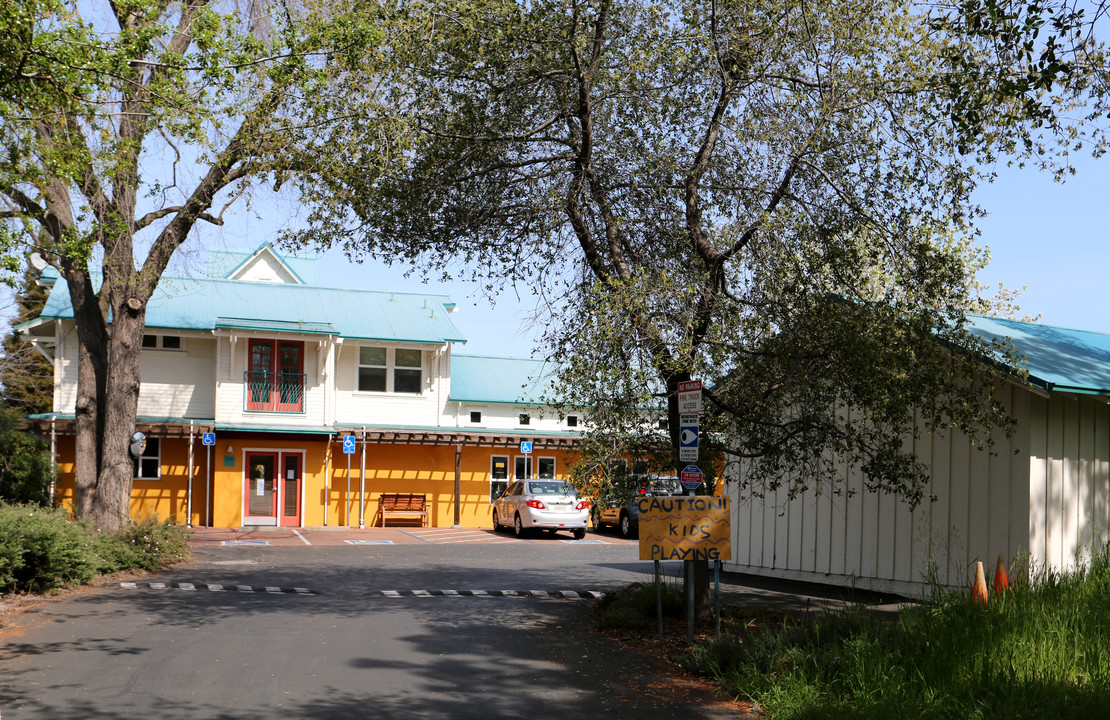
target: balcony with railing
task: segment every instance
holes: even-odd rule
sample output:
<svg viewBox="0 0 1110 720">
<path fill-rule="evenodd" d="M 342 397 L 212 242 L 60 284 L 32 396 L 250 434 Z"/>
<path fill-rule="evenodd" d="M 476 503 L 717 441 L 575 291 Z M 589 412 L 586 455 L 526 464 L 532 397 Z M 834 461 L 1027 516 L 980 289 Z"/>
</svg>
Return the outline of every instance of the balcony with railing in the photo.
<svg viewBox="0 0 1110 720">
<path fill-rule="evenodd" d="M 305 413 L 304 403 L 306 380 L 306 375 L 293 373 L 258 372 L 246 371 L 244 375 L 245 396 L 244 409 L 251 412 Z"/>
</svg>

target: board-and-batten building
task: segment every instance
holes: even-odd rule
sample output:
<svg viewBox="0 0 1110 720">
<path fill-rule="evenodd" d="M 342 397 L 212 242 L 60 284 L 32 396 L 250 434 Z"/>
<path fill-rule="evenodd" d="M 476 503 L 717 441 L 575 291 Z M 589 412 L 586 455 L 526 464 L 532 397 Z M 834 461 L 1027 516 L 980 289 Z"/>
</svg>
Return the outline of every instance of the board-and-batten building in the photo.
<svg viewBox="0 0 1110 720">
<path fill-rule="evenodd" d="M 488 524 L 491 498 L 513 478 L 564 476 L 580 431 L 579 415 L 560 415 L 543 406 L 545 363 L 536 360 L 466 356 L 453 351 L 466 341 L 450 319 L 455 305 L 444 295 L 340 289 L 319 285 L 315 256 L 282 253 L 267 243 L 252 251 L 210 251 L 208 278 L 163 277 L 147 308 L 136 429 L 147 436 L 146 450 L 135 462 L 131 516 L 173 518 L 176 522 L 215 526 L 280 525 L 297 527 L 379 525 L 381 495 L 387 493 L 416 493 L 425 495 L 431 526 Z M 57 501 L 72 503 L 77 353 L 77 335 L 66 283 L 55 281 L 40 317 L 21 326 L 20 332 L 54 363 L 54 412 L 31 419 L 40 432 L 53 436 L 59 468 Z M 214 444 L 204 445 L 205 433 L 214 434 Z"/>
<path fill-rule="evenodd" d="M 733 501 L 733 557 L 726 570 L 916 595 L 925 591 L 931 578 L 948 587 L 966 586 L 974 576 L 975 561 L 982 561 L 989 573 L 1001 554 L 1013 572 L 1015 560 L 1026 560 L 1032 571 L 1073 569 L 1095 545 L 1107 542 L 1110 515 L 1110 335 L 983 317 L 970 317 L 972 330 L 987 337 L 1009 337 L 1025 359 L 1029 383 L 1010 383 L 999 392 L 1018 424 L 1011 438 L 998 434 L 994 454 L 977 450 L 960 434 L 928 435 L 913 441 L 913 450 L 930 469 L 932 502 L 924 501 L 913 511 L 892 497 L 864 492 L 859 474 L 845 468 L 846 487 L 861 490 L 849 498 L 810 491 L 787 503 L 784 491 L 763 500 L 747 500 L 734 474 L 728 485 Z"/>
</svg>

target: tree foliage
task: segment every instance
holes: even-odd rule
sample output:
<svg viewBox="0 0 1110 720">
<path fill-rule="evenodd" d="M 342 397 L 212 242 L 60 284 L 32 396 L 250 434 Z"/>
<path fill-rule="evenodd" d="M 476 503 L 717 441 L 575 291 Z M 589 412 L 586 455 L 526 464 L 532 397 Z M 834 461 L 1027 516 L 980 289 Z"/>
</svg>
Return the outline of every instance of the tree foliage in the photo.
<svg viewBox="0 0 1110 720">
<path fill-rule="evenodd" d="M 25 268 L 20 286 L 14 293 L 15 310 L 10 320 L 13 329 L 3 341 L 0 362 L 0 405 L 25 414 L 47 413 L 52 409 L 53 393 L 53 364 L 20 338 L 14 328 L 22 323 L 38 317 L 46 301 L 48 291 L 37 283 L 38 273 L 28 262 Z"/>
<path fill-rule="evenodd" d="M 362 70 L 347 64 L 352 55 L 365 62 L 381 35 L 373 3 L 341 6 L 262 1 L 241 5 L 235 2 L 139 0 L 70 3 L 63 0 L 31 0 L 0 5 L 0 135 L 5 139 L 0 172 L 4 238 L 30 246 L 58 270 L 73 303 L 80 351 L 78 360 L 76 512 L 109 529 L 127 521 L 132 470 L 126 444 L 134 426 L 139 380 L 139 358 L 147 303 L 168 263 L 198 222 L 221 223 L 223 208 L 260 187 L 279 187 L 306 155 L 293 150 L 322 134 L 335 141 L 344 119 L 330 115 L 320 100 L 336 73 Z"/>
<path fill-rule="evenodd" d="M 634 0 L 485 0 L 463 3 L 404 3 L 393 22 L 424 41 L 382 71 L 395 113 L 363 143 L 390 153 L 390 165 L 368 175 L 356 165 L 328 176 L 304 175 L 304 195 L 341 198 L 342 215 L 316 213 L 313 231 L 291 238 L 450 272 L 470 264 L 494 289 L 514 281 L 532 288 L 547 306 L 547 354 L 560 363 L 564 402 L 588 409 L 598 466 L 614 454 L 643 452 L 645 423 L 667 414 L 671 449 L 677 447 L 676 383 L 695 377 L 706 382 L 708 407 L 701 424 L 706 441 L 731 461 L 744 460 L 750 489 L 843 490 L 837 459 L 863 468 L 867 489 L 893 492 L 912 503 L 922 500 L 926 472 L 903 444 L 913 434 L 958 428 L 982 446 L 1012 421 L 991 392 L 1000 370 L 982 358 L 1017 359 L 966 330 L 966 312 L 1006 311 L 1007 298 L 985 298 L 973 275 L 987 258 L 973 243 L 977 209 L 970 196 L 1002 152 L 1049 162 L 1087 138 L 1100 148 L 1101 135 L 1074 111 L 1088 101 L 1095 62 L 1065 71 L 1051 64 L 1028 12 L 988 22 L 960 4 L 921 5 L 900 0 L 638 2 Z M 1099 44 L 1074 36 L 1072 47 L 1088 58 L 1103 58 Z"/>
<path fill-rule="evenodd" d="M 52 462 L 48 448 L 43 440 L 22 431 L 19 427 L 20 418 L 17 412 L 0 406 L 0 501 L 11 503 L 30 503 L 40 505 L 48 505 L 50 501 L 49 489 L 53 474 Z"/>
</svg>

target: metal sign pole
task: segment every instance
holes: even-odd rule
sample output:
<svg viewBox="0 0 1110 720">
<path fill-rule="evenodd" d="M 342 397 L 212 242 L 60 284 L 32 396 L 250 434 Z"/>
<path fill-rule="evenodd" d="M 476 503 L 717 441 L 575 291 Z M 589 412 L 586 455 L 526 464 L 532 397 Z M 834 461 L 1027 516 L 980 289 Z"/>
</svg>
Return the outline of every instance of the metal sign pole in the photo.
<svg viewBox="0 0 1110 720">
<path fill-rule="evenodd" d="M 661 561 L 655 559 L 654 563 L 656 594 L 656 604 L 657 626 L 660 644 L 664 644 L 663 615 L 662 592 Z"/>
<path fill-rule="evenodd" d="M 351 490 L 351 453 L 347 453 L 347 481 L 345 519 L 347 527 L 350 527 L 351 500 L 350 496 Z"/>
<path fill-rule="evenodd" d="M 359 516 L 359 529 L 365 529 L 365 489 L 366 455 L 366 435 L 365 426 L 362 429 L 362 441 L 360 467 L 360 494 L 359 505 L 360 509 Z"/>
<path fill-rule="evenodd" d="M 190 420 L 189 446 L 188 455 L 188 472 L 187 495 L 187 527 L 193 528 L 192 517 L 193 485 L 193 476 L 195 471 L 194 462 L 194 455 L 195 437 L 193 425 L 194 421 Z"/>
<path fill-rule="evenodd" d="M 211 454 L 211 445 L 206 445 L 206 488 L 205 511 L 205 527 L 211 527 L 209 513 L 209 509 L 212 504 L 212 477 Z"/>
</svg>

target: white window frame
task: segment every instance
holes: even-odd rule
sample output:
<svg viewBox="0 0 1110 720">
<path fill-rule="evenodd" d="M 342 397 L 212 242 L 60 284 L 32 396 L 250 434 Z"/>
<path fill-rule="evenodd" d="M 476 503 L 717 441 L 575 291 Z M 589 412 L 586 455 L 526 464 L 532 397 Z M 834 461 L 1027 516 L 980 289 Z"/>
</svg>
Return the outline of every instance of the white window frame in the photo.
<svg viewBox="0 0 1110 720">
<path fill-rule="evenodd" d="M 146 438 L 146 444 L 142 454 L 137 458 L 132 457 L 133 467 L 133 479 L 145 481 L 161 481 L 161 438 Z M 150 462 L 153 461 L 155 471 L 153 476 L 143 474 L 144 461 Z M 154 453 L 150 452 L 153 445 Z"/>
<path fill-rule="evenodd" d="M 393 348 L 389 354 L 390 359 L 393 361 L 392 366 L 391 380 L 393 385 L 393 392 L 398 394 L 413 395 L 422 395 L 424 390 L 425 373 L 424 368 L 425 360 L 423 351 L 419 349 L 409 348 Z M 416 392 L 407 391 L 403 392 L 396 390 L 398 372 L 411 372 L 414 371 L 418 373 L 417 389 Z M 417 365 L 400 365 L 397 361 L 397 354 L 400 352 L 416 352 L 419 360 Z"/>
<path fill-rule="evenodd" d="M 518 414 L 518 426 L 531 426 L 532 413 L 522 412 Z"/>
<path fill-rule="evenodd" d="M 499 492 L 504 492 L 514 481 L 512 468 L 510 464 L 510 457 L 507 455 L 491 455 L 490 460 L 490 473 L 489 477 L 490 483 L 490 488 L 489 501 L 491 506 L 499 493 L 495 493 L 495 488 L 499 484 L 503 484 Z M 506 478 L 494 478 L 494 464 L 497 459 L 503 460 L 505 465 Z"/>
<path fill-rule="evenodd" d="M 581 423 L 581 419 L 579 415 L 575 414 L 571 414 L 566 416 L 565 420 L 567 427 L 580 427 Z"/>
<path fill-rule="evenodd" d="M 467 424 L 472 425 L 481 425 L 483 422 L 483 412 L 481 409 L 471 408 L 466 408 L 465 411 L 466 412 Z M 475 413 L 479 414 L 476 421 L 473 417 Z"/>
<path fill-rule="evenodd" d="M 535 467 L 536 477 L 539 479 L 557 479 L 557 469 L 556 458 L 552 456 L 541 456 L 536 458 Z M 550 478 L 542 476 L 542 467 L 545 461 L 550 461 L 552 473 Z"/>
<path fill-rule="evenodd" d="M 355 393 L 381 395 L 386 394 L 416 397 L 424 395 L 426 375 L 426 359 L 424 350 L 417 348 L 399 348 L 385 347 L 378 345 L 360 345 L 356 347 L 355 378 Z M 383 369 L 385 375 L 384 390 L 362 390 L 359 386 L 359 376 L 362 368 Z M 419 371 L 419 390 L 415 392 L 402 392 L 396 390 L 396 371 Z M 385 350 L 385 364 L 363 364 L 362 359 L 362 348 L 371 348 Z M 397 350 L 418 352 L 420 356 L 420 367 L 412 366 L 398 365 L 396 361 Z"/>
<path fill-rule="evenodd" d="M 533 456 L 529 454 L 515 456 L 513 465 L 511 481 L 525 481 L 534 479 L 533 474 L 534 471 Z M 518 474 L 518 464 L 524 460 L 524 465 L 525 475 L 522 476 Z"/>
</svg>

